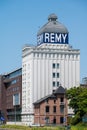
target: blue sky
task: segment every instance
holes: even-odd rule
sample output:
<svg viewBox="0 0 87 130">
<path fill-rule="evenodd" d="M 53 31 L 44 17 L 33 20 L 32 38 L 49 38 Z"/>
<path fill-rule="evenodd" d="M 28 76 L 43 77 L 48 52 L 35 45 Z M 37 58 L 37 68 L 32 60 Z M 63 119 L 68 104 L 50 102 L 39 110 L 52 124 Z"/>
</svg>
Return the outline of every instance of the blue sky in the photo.
<svg viewBox="0 0 87 130">
<path fill-rule="evenodd" d="M 26 44 L 32 44 L 36 45 L 37 43 L 37 33 L 40 27 L 42 27 L 47 21 L 49 14 L 54 13 L 58 16 L 58 20 L 62 23 L 68 28 L 69 32 L 69 43 L 76 49 L 80 49 L 81 53 L 81 64 L 80 62 L 81 68 L 81 75 L 81 79 L 87 76 L 87 57 L 86 59 L 87 53 L 87 0 L 39 0 L 0 0 L 0 74 L 11 71 L 17 68 L 21 67 L 22 61 L 22 49 L 25 43 Z"/>
</svg>

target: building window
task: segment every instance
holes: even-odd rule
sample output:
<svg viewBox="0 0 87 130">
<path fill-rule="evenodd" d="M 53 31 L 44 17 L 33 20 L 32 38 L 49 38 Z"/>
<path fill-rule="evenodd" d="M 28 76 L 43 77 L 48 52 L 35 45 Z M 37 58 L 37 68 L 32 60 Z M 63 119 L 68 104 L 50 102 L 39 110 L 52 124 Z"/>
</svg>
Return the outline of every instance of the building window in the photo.
<svg viewBox="0 0 87 130">
<path fill-rule="evenodd" d="M 54 100 L 54 105 L 56 102 L 56 100 Z"/>
<path fill-rule="evenodd" d="M 49 124 L 49 120 L 50 122 L 49 117 L 45 117 L 46 123 L 47 124 Z"/>
<path fill-rule="evenodd" d="M 56 113 L 56 106 L 53 106 L 53 112 Z"/>
<path fill-rule="evenodd" d="M 18 105 L 20 105 L 20 93 L 17 93 L 13 95 L 13 106 Z"/>
<path fill-rule="evenodd" d="M 57 63 L 57 70 L 59 67 L 59 63 Z"/>
<path fill-rule="evenodd" d="M 55 85 L 55 81 L 53 81 L 53 87 L 55 87 L 56 83 Z"/>
<path fill-rule="evenodd" d="M 59 73 L 54 73 L 53 71 L 53 78 L 59 78 Z"/>
<path fill-rule="evenodd" d="M 17 82 L 16 78 L 15 80 L 11 81 L 11 84 L 15 84 Z"/>
<path fill-rule="evenodd" d="M 59 82 L 57 82 L 57 88 L 59 86 Z"/>
<path fill-rule="evenodd" d="M 55 73 L 53 73 L 53 78 L 55 78 Z"/>
<path fill-rule="evenodd" d="M 44 101 L 48 104 L 48 100 Z"/>
<path fill-rule="evenodd" d="M 63 123 L 63 119 L 64 121 L 63 117 L 60 117 L 60 123 Z"/>
<path fill-rule="evenodd" d="M 60 105 L 60 112 L 63 113 L 64 113 L 64 105 Z"/>
<path fill-rule="evenodd" d="M 53 124 L 56 124 L 56 117 L 54 117 L 53 122 Z"/>
<path fill-rule="evenodd" d="M 46 110 L 45 111 L 46 113 L 49 112 L 49 106 L 46 106 Z"/>
<path fill-rule="evenodd" d="M 53 94 L 55 91 L 56 90 L 53 90 Z"/>
<path fill-rule="evenodd" d="M 64 98 L 62 96 L 60 99 L 60 102 L 64 102 Z"/>
<path fill-rule="evenodd" d="M 59 78 L 59 73 L 57 73 L 57 78 Z"/>
<path fill-rule="evenodd" d="M 53 68 L 55 68 L 56 67 L 54 62 L 53 64 Z"/>
<path fill-rule="evenodd" d="M 58 69 L 59 69 L 59 63 L 53 63 L 52 67 L 55 69 L 55 68 Z"/>
</svg>

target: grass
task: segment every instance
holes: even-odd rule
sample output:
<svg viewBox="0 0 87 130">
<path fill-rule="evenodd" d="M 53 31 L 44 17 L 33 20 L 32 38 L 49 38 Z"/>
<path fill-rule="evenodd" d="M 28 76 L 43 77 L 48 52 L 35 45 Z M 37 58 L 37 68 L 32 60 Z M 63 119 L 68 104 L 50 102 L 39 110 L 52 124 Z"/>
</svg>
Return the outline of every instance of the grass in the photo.
<svg viewBox="0 0 87 130">
<path fill-rule="evenodd" d="M 80 123 L 75 126 L 72 126 L 72 129 L 70 130 L 87 130 L 87 123 Z"/>
<path fill-rule="evenodd" d="M 0 127 L 1 128 L 6 128 L 10 130 L 65 130 L 65 128 L 63 127 L 30 127 L 26 126 L 12 125 L 3 125 L 1 126 Z M 73 126 L 72 125 L 71 130 L 87 130 L 87 126 L 82 125 L 78 125 L 77 126 Z M 66 128 L 66 130 L 67 130 L 67 129 Z"/>
<path fill-rule="evenodd" d="M 2 125 L 0 128 L 6 128 L 10 130 L 61 130 L 59 129 L 61 128 L 55 127 L 30 127 L 26 126 L 12 125 Z M 64 130 L 64 129 L 60 129 L 62 130 Z"/>
<path fill-rule="evenodd" d="M 8 128 L 14 130 L 12 129 L 17 130 L 31 130 L 29 127 L 25 126 L 13 125 L 2 125 L 0 128 Z"/>
<path fill-rule="evenodd" d="M 87 127 L 81 126 L 72 126 L 72 129 L 70 130 L 87 130 Z"/>
</svg>

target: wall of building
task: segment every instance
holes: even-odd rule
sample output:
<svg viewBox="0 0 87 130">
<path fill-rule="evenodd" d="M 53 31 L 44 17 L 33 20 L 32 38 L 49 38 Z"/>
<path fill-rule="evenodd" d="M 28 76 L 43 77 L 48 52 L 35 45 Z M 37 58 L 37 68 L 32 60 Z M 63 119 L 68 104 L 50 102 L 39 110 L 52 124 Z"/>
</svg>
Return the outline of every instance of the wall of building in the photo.
<svg viewBox="0 0 87 130">
<path fill-rule="evenodd" d="M 60 97 L 64 98 L 63 95 L 61 95 L 57 96 L 57 99 L 53 100 L 55 99 L 49 99 L 35 105 L 34 106 L 34 111 L 35 109 L 34 114 L 34 123 L 37 124 L 43 125 L 50 124 L 67 124 L 67 101 L 65 98 L 64 102 L 61 102 L 60 98 L 62 98 Z M 46 112 L 46 106 L 49 106 L 49 112 Z M 61 122 L 61 117 L 62 119 L 66 118 L 66 122 Z M 63 110 L 61 113 L 60 106 L 62 106 L 63 108 Z M 53 109 L 54 105 L 56 107 L 56 111 L 54 113 L 54 107 Z M 64 107 L 65 106 L 65 109 Z"/>
<path fill-rule="evenodd" d="M 0 98 L 1 96 L 0 109 L 1 111 L 5 120 L 5 122 L 14 121 L 14 122 L 17 121 L 21 121 L 21 114 L 22 98 L 22 73 L 21 75 L 22 70 L 20 69 L 16 70 L 13 71 L 13 72 L 5 74 L 5 75 L 0 76 L 1 77 L 0 80 L 0 88 L 1 92 L 0 90 L 1 93 Z M 15 99 L 12 98 L 14 97 Z M 16 99 L 15 97 L 16 95 Z M 16 116 L 15 114 L 16 112 Z"/>
<path fill-rule="evenodd" d="M 33 109 L 33 103 L 32 105 L 33 100 L 32 95 L 33 87 L 32 83 L 33 85 L 32 78 L 33 71 L 32 68 L 32 55 L 26 54 L 26 55 L 22 60 L 22 121 L 24 124 L 31 125 L 33 121 L 33 114 L 34 116 Z M 25 53 L 27 53 L 30 51 L 26 51 L 25 49 Z"/>
<path fill-rule="evenodd" d="M 25 57 L 24 55 L 22 64 L 28 67 L 26 68 L 31 67 L 30 68 L 25 70 L 25 75 L 23 75 L 24 79 L 26 79 L 26 83 L 27 82 L 31 83 L 29 85 L 32 89 L 31 95 L 33 99 L 33 101 L 37 100 L 46 95 L 51 93 L 52 91 L 58 87 L 57 84 L 57 82 L 66 88 L 70 88 L 75 86 L 79 86 L 80 80 L 80 61 L 79 50 L 70 49 L 68 44 L 66 48 L 64 47 L 67 45 L 50 45 L 46 46 L 46 45 L 42 45 L 42 46 L 38 48 L 38 47 L 33 48 L 33 47 L 30 48 L 26 47 L 25 49 L 26 51 L 22 54 L 26 55 Z M 59 73 L 59 77 L 53 77 L 53 73 Z M 59 65 L 58 69 L 57 67 L 53 68 L 53 64 L 55 64 L 55 67 L 58 63 Z M 55 86 L 53 86 L 53 81 L 55 82 Z M 55 46 L 57 48 L 51 48 Z M 44 48 L 42 47 L 44 46 Z M 60 46 L 60 48 L 58 47 Z M 61 48 L 62 46 L 62 50 Z M 27 51 L 27 55 L 26 54 Z M 28 88 L 29 90 L 29 87 Z"/>
<path fill-rule="evenodd" d="M 1 106 L 0 110 L 1 114 L 0 116 L 6 117 L 5 118 L 7 121 L 6 108 L 6 90 L 5 85 L 3 81 L 3 76 L 1 74 L 0 78 L 1 76 L 0 81 L 1 81 L 0 84 L 1 96 L 0 94 L 1 98 Z"/>
<path fill-rule="evenodd" d="M 52 93 L 52 91 L 56 89 L 59 85 L 60 84 L 66 88 L 68 89 L 75 86 L 79 86 L 80 80 L 80 54 L 79 50 L 72 49 L 69 45 L 61 44 L 42 44 L 42 45 L 34 47 L 30 47 L 26 46 L 27 47 L 23 48 L 22 59 L 22 78 L 23 76 L 22 83 L 22 96 L 23 94 L 22 103 L 23 101 L 22 108 L 22 113 L 31 115 L 29 112 L 33 114 L 33 102 L 34 102 L 39 99 L 42 98 L 47 95 Z M 53 77 L 53 73 L 55 73 L 55 76 L 58 72 L 59 73 L 59 77 Z M 30 120 L 27 118 L 24 118 L 25 122 L 26 122 Z M 53 68 L 53 64 L 55 64 L 55 68 Z M 53 85 L 53 82 L 55 82 L 55 85 Z M 32 118 L 32 123 L 33 121 L 33 116 Z M 58 67 L 57 69 L 57 65 L 59 65 Z"/>
</svg>

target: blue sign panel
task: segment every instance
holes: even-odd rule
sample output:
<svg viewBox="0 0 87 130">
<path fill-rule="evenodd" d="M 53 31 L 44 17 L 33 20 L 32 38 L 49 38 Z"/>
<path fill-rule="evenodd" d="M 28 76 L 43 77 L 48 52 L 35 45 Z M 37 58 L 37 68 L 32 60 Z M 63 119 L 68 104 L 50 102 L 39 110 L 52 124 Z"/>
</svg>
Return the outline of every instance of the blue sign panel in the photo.
<svg viewBox="0 0 87 130">
<path fill-rule="evenodd" d="M 83 122 L 87 122 L 87 117 L 83 117 L 82 120 Z"/>
<path fill-rule="evenodd" d="M 1 116 L 0 119 L 2 121 L 6 120 L 4 118 L 4 117 Z"/>
<path fill-rule="evenodd" d="M 66 122 L 66 117 L 64 117 L 63 120 L 63 122 Z"/>
<path fill-rule="evenodd" d="M 37 41 L 38 45 L 44 43 L 51 43 L 54 44 L 52 43 L 63 44 L 68 44 L 68 33 L 48 33 L 46 32 L 42 34 L 37 37 Z"/>
</svg>

